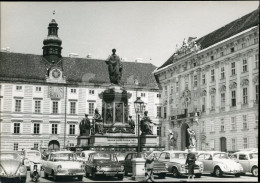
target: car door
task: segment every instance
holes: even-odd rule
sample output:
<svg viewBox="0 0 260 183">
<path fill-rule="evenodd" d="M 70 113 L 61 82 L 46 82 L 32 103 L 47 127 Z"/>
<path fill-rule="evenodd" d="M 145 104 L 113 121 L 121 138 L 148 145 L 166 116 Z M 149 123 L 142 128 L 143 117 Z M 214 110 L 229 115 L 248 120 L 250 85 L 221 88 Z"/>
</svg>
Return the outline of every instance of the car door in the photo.
<svg viewBox="0 0 260 183">
<path fill-rule="evenodd" d="M 48 158 L 46 162 L 45 172 L 49 174 L 53 173 L 52 172 L 52 168 L 53 164 L 52 166 L 54 160 L 54 156 L 52 153 Z"/>
<path fill-rule="evenodd" d="M 205 153 L 204 156 L 204 161 L 203 162 L 204 166 L 204 170 L 208 172 L 213 173 L 214 169 L 214 163 L 212 155 L 209 153 Z"/>
<path fill-rule="evenodd" d="M 248 158 L 248 155 L 243 153 L 240 153 L 238 157 L 239 163 L 242 165 L 244 173 L 245 172 L 249 172 L 250 170 L 249 166 L 250 166 Z"/>
<path fill-rule="evenodd" d="M 132 154 L 127 154 L 127 156 L 125 158 L 124 167 L 126 172 L 132 173 L 132 160 L 131 162 L 132 158 Z"/>
<path fill-rule="evenodd" d="M 86 162 L 85 169 L 86 173 L 91 173 L 91 167 L 93 159 L 93 157 L 91 154 L 88 158 L 88 160 Z"/>
<path fill-rule="evenodd" d="M 171 157 L 169 155 L 167 156 L 167 153 L 166 152 L 162 152 L 159 157 L 158 160 L 160 162 L 166 163 L 168 166 L 168 171 L 172 169 L 169 167 L 169 165 L 170 159 L 166 159 L 166 156 L 169 157 Z"/>
</svg>

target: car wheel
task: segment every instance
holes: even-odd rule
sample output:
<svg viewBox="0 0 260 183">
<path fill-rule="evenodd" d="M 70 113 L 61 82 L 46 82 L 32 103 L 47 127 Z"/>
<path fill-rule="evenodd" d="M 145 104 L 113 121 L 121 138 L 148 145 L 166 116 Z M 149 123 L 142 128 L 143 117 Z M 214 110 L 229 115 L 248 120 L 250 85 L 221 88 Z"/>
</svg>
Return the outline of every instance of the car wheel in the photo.
<svg viewBox="0 0 260 183">
<path fill-rule="evenodd" d="M 173 175 L 173 177 L 178 178 L 179 177 L 179 173 L 176 167 L 173 167 L 172 171 Z"/>
<path fill-rule="evenodd" d="M 81 181 L 82 181 L 83 177 L 84 176 L 78 176 L 78 180 Z"/>
<path fill-rule="evenodd" d="M 25 183 L 26 181 L 26 177 L 22 177 L 20 181 L 21 183 Z"/>
<path fill-rule="evenodd" d="M 197 178 L 201 178 L 201 175 L 203 174 L 195 174 L 196 179 Z"/>
<path fill-rule="evenodd" d="M 257 178 L 258 174 L 258 167 L 253 167 L 252 172 L 253 176 L 256 176 Z"/>
<path fill-rule="evenodd" d="M 157 175 L 159 176 L 158 177 L 161 179 L 165 179 L 166 175 L 166 173 L 161 173 Z"/>
<path fill-rule="evenodd" d="M 240 174 L 235 174 L 235 177 L 240 177 Z"/>
<path fill-rule="evenodd" d="M 44 172 L 44 178 L 48 178 L 48 173 Z"/>
<path fill-rule="evenodd" d="M 124 176 L 122 175 L 118 175 L 118 179 L 121 180 L 123 180 Z"/>
<path fill-rule="evenodd" d="M 54 170 L 52 173 L 53 179 L 55 181 L 59 180 L 58 179 L 58 177 L 54 174 Z"/>
<path fill-rule="evenodd" d="M 223 173 L 222 170 L 218 167 L 216 167 L 214 173 L 215 176 L 220 177 L 224 174 Z"/>
</svg>

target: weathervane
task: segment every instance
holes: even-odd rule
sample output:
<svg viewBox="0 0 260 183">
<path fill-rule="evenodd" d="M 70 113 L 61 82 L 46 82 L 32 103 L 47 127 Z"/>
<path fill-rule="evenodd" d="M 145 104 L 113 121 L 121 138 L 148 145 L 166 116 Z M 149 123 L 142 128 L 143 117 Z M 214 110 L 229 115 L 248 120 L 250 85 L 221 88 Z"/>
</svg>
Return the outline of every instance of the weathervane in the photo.
<svg viewBox="0 0 260 183">
<path fill-rule="evenodd" d="M 55 19 L 55 9 L 53 12 L 53 19 Z"/>
</svg>

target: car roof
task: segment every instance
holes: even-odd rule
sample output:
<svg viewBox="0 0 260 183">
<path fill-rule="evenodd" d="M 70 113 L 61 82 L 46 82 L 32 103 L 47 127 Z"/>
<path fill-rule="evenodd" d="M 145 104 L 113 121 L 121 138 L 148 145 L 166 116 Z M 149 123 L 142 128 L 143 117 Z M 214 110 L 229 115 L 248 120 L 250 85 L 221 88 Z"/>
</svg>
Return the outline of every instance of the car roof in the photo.
<svg viewBox="0 0 260 183">
<path fill-rule="evenodd" d="M 85 151 L 80 151 L 84 153 L 88 153 L 97 152 L 93 150 L 83 150 Z"/>
<path fill-rule="evenodd" d="M 204 151 L 200 153 L 211 153 L 209 154 L 218 153 L 225 153 L 227 152 L 215 151 Z"/>
<path fill-rule="evenodd" d="M 173 150 L 171 151 L 164 151 L 162 152 L 173 153 L 188 153 L 184 151 L 177 151 Z"/>
<path fill-rule="evenodd" d="M 50 153 L 52 154 L 56 154 L 69 153 L 75 153 L 72 151 L 57 151 L 55 152 Z"/>
<path fill-rule="evenodd" d="M 259 153 L 256 151 L 238 151 L 240 152 L 236 152 L 232 154 L 238 154 L 245 153 L 243 154 L 255 153 Z"/>
</svg>

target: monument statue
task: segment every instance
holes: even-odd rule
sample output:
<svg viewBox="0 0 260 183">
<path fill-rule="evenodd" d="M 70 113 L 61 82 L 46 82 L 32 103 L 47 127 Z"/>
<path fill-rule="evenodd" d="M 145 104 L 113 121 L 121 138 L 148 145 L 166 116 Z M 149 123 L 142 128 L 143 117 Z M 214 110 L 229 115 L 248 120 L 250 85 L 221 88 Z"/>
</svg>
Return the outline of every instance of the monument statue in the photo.
<svg viewBox="0 0 260 183">
<path fill-rule="evenodd" d="M 116 49 L 112 49 L 112 55 L 110 55 L 106 61 L 105 61 L 108 66 L 108 67 L 110 82 L 114 84 L 120 84 L 122 75 L 122 68 L 123 70 L 122 63 L 118 55 L 116 55 Z"/>
<path fill-rule="evenodd" d="M 85 135 L 89 135 L 90 133 L 91 126 L 90 121 L 88 117 L 88 114 L 85 114 L 85 118 L 82 119 L 79 125 L 80 133 L 81 136 L 85 134 Z"/>
<path fill-rule="evenodd" d="M 196 146 L 196 135 L 195 131 L 189 128 L 188 127 L 187 131 L 189 135 L 189 139 L 190 147 L 191 147 L 195 148 Z"/>
<path fill-rule="evenodd" d="M 93 117 L 93 123 L 95 127 L 94 133 L 96 134 L 96 133 L 104 135 L 103 134 L 103 127 L 102 118 L 100 114 L 99 113 L 98 109 L 96 107 L 95 112 L 95 113 Z"/>
<path fill-rule="evenodd" d="M 148 111 L 146 111 L 145 110 L 144 115 L 140 122 L 141 123 L 140 127 L 141 127 L 142 134 L 140 135 L 153 135 L 150 124 L 154 124 L 148 116 L 147 117 Z"/>
<path fill-rule="evenodd" d="M 129 118 L 128 122 L 130 126 L 130 128 L 133 134 L 134 132 L 135 134 L 135 123 L 132 118 L 132 116 L 129 116 Z"/>
<path fill-rule="evenodd" d="M 174 147 L 172 148 L 177 148 L 177 143 L 178 133 L 174 131 L 170 130 L 169 131 L 170 145 Z"/>
</svg>

